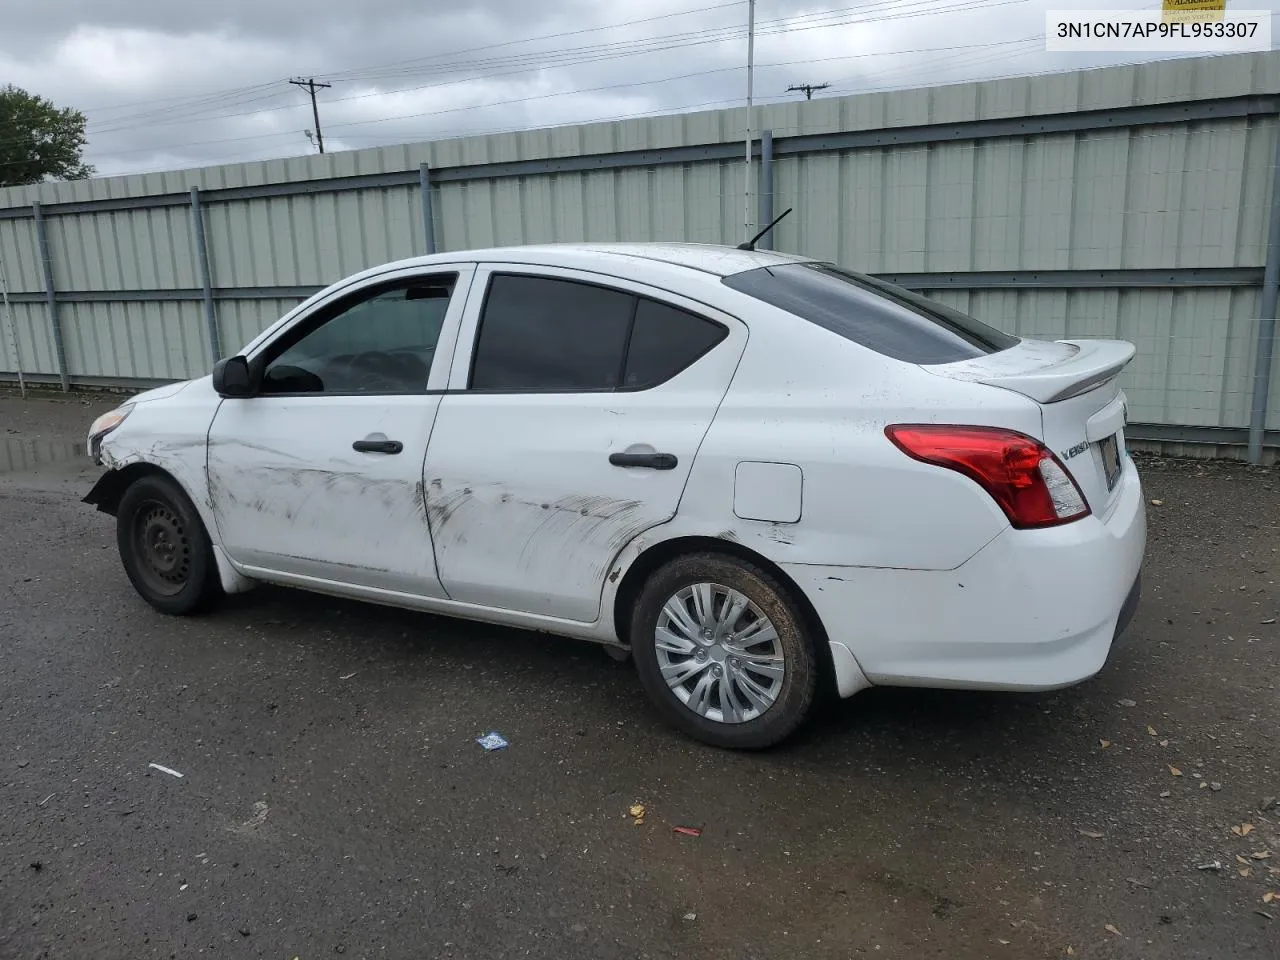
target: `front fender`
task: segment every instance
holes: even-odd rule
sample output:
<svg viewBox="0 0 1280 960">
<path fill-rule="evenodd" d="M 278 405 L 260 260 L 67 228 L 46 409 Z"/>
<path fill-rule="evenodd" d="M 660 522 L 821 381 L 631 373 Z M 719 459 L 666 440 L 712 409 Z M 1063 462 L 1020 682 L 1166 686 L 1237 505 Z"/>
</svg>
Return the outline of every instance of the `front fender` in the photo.
<svg viewBox="0 0 1280 960">
<path fill-rule="evenodd" d="M 160 474 L 168 476 L 180 485 L 190 499 L 191 493 L 178 477 L 152 463 L 136 462 L 124 467 L 110 469 L 99 477 L 82 502 L 96 506 L 98 511 L 116 517 L 120 501 L 126 489 L 139 477 L 149 474 Z M 223 590 L 228 594 L 245 592 L 255 586 L 256 582 L 246 577 L 236 569 L 216 539 L 216 530 L 204 518 L 204 512 L 193 499 L 210 539 L 215 562 Z"/>
</svg>

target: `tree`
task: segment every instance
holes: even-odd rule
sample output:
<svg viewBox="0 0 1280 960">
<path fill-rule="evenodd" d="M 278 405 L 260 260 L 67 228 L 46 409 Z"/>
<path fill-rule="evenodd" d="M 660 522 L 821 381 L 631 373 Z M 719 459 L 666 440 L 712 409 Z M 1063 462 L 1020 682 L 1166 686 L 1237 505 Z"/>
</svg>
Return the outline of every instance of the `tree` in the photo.
<svg viewBox="0 0 1280 960">
<path fill-rule="evenodd" d="M 52 102 L 10 84 L 0 89 L 0 187 L 38 183 L 48 179 L 73 180 L 92 176 L 95 169 L 83 162 L 82 151 L 87 139 L 85 134 L 86 118 L 80 111 L 69 108 L 58 109 Z"/>
</svg>

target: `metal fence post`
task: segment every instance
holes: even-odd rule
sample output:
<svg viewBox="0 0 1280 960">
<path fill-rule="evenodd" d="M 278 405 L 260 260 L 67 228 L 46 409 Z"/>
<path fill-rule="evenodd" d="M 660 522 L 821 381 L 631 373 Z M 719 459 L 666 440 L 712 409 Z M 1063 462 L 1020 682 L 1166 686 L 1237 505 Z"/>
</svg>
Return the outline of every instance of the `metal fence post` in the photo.
<svg viewBox="0 0 1280 960">
<path fill-rule="evenodd" d="M 437 253 L 431 191 L 431 180 L 430 167 L 428 163 L 424 162 L 420 164 L 420 191 L 421 211 L 426 253 L 429 255 Z"/>
<path fill-rule="evenodd" d="M 759 223 L 762 227 L 773 222 L 774 217 L 774 181 L 773 158 L 773 135 L 771 129 L 761 130 L 761 161 L 759 194 Z M 772 230 L 760 242 L 757 246 L 770 250 L 775 249 Z"/>
<path fill-rule="evenodd" d="M 63 334 L 57 310 L 51 258 L 47 234 L 47 227 L 39 201 L 34 201 L 32 207 L 37 236 L 38 254 L 41 262 L 47 310 L 54 341 L 55 352 L 61 389 L 66 393 L 70 388 Z"/>
<path fill-rule="evenodd" d="M 1280 291 L 1280 113 L 1275 117 L 1276 135 L 1276 149 L 1273 161 L 1273 179 L 1268 236 L 1256 349 L 1255 374 L 1249 430 L 1248 453 L 1249 462 L 1259 466 L 1262 462 L 1266 420 L 1269 399 L 1272 361 L 1274 346 L 1278 295 Z"/>
<path fill-rule="evenodd" d="M 7 276 L 5 270 L 3 259 L 0 259 L 0 306 L 3 310 L 3 318 L 13 356 L 21 397 L 26 399 L 26 386 L 19 344 L 16 332 L 16 327 L 8 294 Z"/>
<path fill-rule="evenodd" d="M 222 356 L 219 330 L 213 294 L 212 279 L 199 188 L 193 185 L 190 190 L 192 219 L 198 265 L 201 273 L 203 303 L 209 342 L 213 362 L 220 360 Z"/>
</svg>

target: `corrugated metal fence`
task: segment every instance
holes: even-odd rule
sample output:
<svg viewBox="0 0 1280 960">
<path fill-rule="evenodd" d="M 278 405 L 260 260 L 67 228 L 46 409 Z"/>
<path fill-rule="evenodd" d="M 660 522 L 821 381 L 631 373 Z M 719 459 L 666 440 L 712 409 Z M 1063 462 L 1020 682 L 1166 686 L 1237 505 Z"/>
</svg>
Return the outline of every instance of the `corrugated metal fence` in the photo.
<svg viewBox="0 0 1280 960">
<path fill-rule="evenodd" d="M 1280 370 L 1261 356 L 1264 271 L 1278 277 L 1280 243 L 1269 244 L 1280 125 L 1280 55 L 1257 53 L 768 106 L 758 111 L 758 221 L 793 206 L 772 240 L 776 247 L 843 263 L 922 290 L 1014 333 L 1052 337 L 1117 336 L 1136 342 L 1139 355 L 1124 376 L 1136 437 L 1192 444 L 1280 446 Z M 736 244 L 744 233 L 743 109 L 646 119 L 0 191 L 0 259 L 7 274 L 16 346 L 0 335 L 0 379 L 22 370 L 60 384 L 131 385 L 198 376 L 313 291 L 366 266 L 433 251 L 548 241 L 673 240 Z M 1266 386 L 1270 402 L 1255 412 Z"/>
</svg>

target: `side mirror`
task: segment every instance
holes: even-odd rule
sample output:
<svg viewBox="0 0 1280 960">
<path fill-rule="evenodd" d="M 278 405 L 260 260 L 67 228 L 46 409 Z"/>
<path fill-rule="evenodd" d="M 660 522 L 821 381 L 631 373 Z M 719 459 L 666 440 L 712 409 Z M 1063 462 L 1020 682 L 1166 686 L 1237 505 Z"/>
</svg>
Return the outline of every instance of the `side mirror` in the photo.
<svg viewBox="0 0 1280 960">
<path fill-rule="evenodd" d="M 220 396 L 228 398 L 242 398 L 254 395 L 253 378 L 246 358 L 242 356 L 234 356 L 217 361 L 212 371 L 212 386 Z"/>
</svg>

